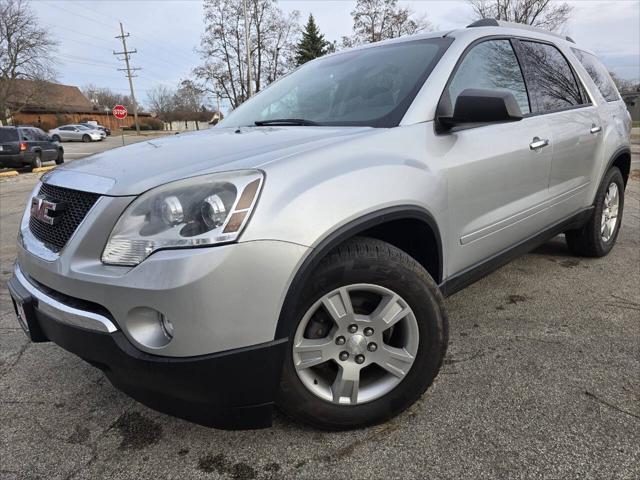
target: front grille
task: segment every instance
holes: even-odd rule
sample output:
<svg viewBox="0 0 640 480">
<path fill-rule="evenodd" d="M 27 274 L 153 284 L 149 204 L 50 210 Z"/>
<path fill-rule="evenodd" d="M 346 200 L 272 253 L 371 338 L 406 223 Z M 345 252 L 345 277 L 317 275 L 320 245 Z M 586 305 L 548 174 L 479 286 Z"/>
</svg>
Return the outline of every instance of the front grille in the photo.
<svg viewBox="0 0 640 480">
<path fill-rule="evenodd" d="M 30 230 L 35 237 L 41 241 L 50 249 L 55 252 L 59 252 L 66 244 L 86 215 L 93 206 L 99 197 L 98 194 L 73 190 L 45 184 L 44 183 L 37 194 L 46 197 L 47 200 L 65 203 L 65 209 L 60 213 L 58 221 L 53 225 L 44 222 L 34 217 L 30 217 L 29 226 Z"/>
</svg>

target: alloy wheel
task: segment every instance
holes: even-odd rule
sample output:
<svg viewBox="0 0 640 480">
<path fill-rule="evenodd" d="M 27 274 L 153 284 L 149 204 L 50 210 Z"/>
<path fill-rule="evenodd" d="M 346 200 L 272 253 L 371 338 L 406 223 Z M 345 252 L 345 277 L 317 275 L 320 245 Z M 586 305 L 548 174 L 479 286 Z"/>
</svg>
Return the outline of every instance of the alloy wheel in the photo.
<svg viewBox="0 0 640 480">
<path fill-rule="evenodd" d="M 372 401 L 390 392 L 406 377 L 416 357 L 419 343 L 419 332 L 417 320 L 411 308 L 401 296 L 382 286 L 370 284 L 355 284 L 338 288 L 326 294 L 313 304 L 304 316 L 296 331 L 293 343 L 293 361 L 298 376 L 305 387 L 320 399 L 340 405 L 356 405 Z"/>
<path fill-rule="evenodd" d="M 617 184 L 613 181 L 607 189 L 604 199 L 604 203 L 602 211 L 601 224 L 601 237 L 604 242 L 608 242 L 613 235 L 617 223 L 619 204 L 619 193 Z"/>
</svg>

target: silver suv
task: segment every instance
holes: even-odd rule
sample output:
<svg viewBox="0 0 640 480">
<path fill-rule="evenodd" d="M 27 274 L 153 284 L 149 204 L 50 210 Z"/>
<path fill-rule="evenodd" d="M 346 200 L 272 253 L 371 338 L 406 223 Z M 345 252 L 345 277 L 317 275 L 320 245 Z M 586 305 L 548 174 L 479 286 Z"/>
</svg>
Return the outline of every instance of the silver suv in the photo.
<svg viewBox="0 0 640 480">
<path fill-rule="evenodd" d="M 618 234 L 630 164 L 630 118 L 608 73 L 596 57 L 567 38 L 490 20 L 478 22 L 464 29 L 405 38 L 344 51 L 310 62 L 247 101 L 213 129 L 120 148 L 60 167 L 45 176 L 32 194 L 21 225 L 15 275 L 9 285 L 21 323 L 33 341 L 52 341 L 103 370 L 112 383 L 147 406 L 203 424 L 226 429 L 270 426 L 273 404 L 297 419 L 323 429 L 348 429 L 384 421 L 406 409 L 424 393 L 439 372 L 447 346 L 448 328 L 443 299 L 511 259 L 564 232 L 570 250 L 582 256 L 604 256 L 611 250 Z"/>
</svg>

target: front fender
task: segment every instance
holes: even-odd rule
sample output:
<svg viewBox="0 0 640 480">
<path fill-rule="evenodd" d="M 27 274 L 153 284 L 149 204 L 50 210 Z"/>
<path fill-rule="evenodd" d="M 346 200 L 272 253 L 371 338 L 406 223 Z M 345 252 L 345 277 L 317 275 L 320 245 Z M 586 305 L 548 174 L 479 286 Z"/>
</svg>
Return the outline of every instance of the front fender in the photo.
<svg viewBox="0 0 640 480">
<path fill-rule="evenodd" d="M 308 247 L 315 247 L 332 232 L 360 218 L 377 211 L 400 206 L 410 206 L 430 212 L 441 231 L 446 223 L 447 197 L 446 175 L 428 161 L 426 131 L 433 127 L 431 123 L 388 129 L 380 129 L 370 134 L 306 153 L 298 158 L 292 158 L 264 166 L 266 177 L 264 188 L 252 219 L 240 241 L 277 240 L 293 242 Z"/>
</svg>

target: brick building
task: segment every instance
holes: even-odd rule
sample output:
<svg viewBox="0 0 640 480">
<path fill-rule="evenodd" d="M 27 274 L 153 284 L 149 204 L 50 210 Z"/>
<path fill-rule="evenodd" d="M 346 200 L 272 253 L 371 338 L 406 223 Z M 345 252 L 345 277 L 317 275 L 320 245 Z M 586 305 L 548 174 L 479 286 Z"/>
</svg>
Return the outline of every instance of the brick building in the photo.
<svg viewBox="0 0 640 480">
<path fill-rule="evenodd" d="M 134 120 L 132 112 L 125 120 L 119 121 L 112 116 L 110 111 L 106 111 L 90 102 L 78 87 L 48 82 L 35 82 L 27 80 L 17 80 L 14 91 L 14 98 L 9 102 L 16 106 L 21 106 L 18 113 L 13 115 L 12 124 L 17 125 L 31 125 L 39 127 L 46 131 L 61 125 L 86 121 L 95 121 L 115 131 L 122 126 L 130 127 L 134 125 Z M 140 124 L 151 118 L 151 114 L 138 112 Z"/>
</svg>

